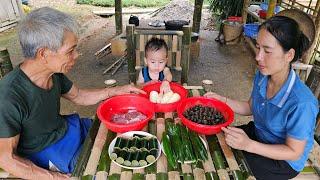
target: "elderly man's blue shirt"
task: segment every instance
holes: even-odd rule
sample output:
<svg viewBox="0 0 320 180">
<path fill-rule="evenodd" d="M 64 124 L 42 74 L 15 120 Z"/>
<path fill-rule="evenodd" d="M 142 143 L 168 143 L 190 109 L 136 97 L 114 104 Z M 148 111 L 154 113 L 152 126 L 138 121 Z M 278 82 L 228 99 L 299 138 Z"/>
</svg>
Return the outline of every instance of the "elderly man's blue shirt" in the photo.
<svg viewBox="0 0 320 180">
<path fill-rule="evenodd" d="M 267 83 L 270 76 L 264 76 L 258 71 L 255 76 L 252 94 L 251 93 L 252 103 L 252 110 L 255 126 L 255 132 L 259 141 L 268 144 L 284 144 L 287 137 L 290 137 L 299 140 L 306 140 L 307 142 L 303 153 L 297 161 L 287 161 L 294 170 L 299 171 L 303 169 L 305 163 L 308 158 L 308 155 L 313 145 L 314 131 L 317 113 L 318 113 L 318 102 L 310 90 L 298 77 L 292 69 L 286 81 L 279 91 L 275 96 L 269 99 L 267 97 Z"/>
</svg>

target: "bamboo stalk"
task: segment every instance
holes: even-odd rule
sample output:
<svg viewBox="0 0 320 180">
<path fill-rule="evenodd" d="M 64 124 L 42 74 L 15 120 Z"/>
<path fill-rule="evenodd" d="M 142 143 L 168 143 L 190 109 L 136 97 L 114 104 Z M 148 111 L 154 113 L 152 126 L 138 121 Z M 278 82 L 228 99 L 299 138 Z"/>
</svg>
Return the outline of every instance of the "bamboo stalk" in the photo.
<svg viewBox="0 0 320 180">
<path fill-rule="evenodd" d="M 248 179 L 251 180 L 255 180 L 255 178 L 243 154 L 242 151 L 234 149 L 233 150 L 233 151 L 235 155 L 235 157 L 239 165 L 239 167 L 243 173 L 244 177 L 248 180 Z"/>
<path fill-rule="evenodd" d="M 208 152 L 208 160 L 203 162 L 203 165 L 205 173 L 208 174 L 206 173 L 210 174 L 210 178 L 213 174 L 212 173 L 216 174 L 216 170 L 214 166 L 210 151 L 209 145 L 207 139 L 206 140 L 205 136 L 202 136 L 205 141 L 206 145 L 207 148 L 208 146 L 207 154 Z M 208 176 L 207 174 L 206 176 Z"/>
<path fill-rule="evenodd" d="M 158 172 L 156 175 L 156 179 L 159 180 L 168 180 L 168 174 L 164 172 Z"/>
<path fill-rule="evenodd" d="M 212 136 L 207 136 L 207 140 L 209 147 L 209 151 L 210 149 L 211 156 L 213 160 L 215 168 L 220 179 L 226 179 L 226 180 L 230 179 L 227 171 L 226 168 L 223 156 L 223 154 L 220 149 L 219 144 L 218 144 L 216 136 L 210 135 Z"/>
<path fill-rule="evenodd" d="M 313 14 L 314 16 L 318 16 L 320 9 L 320 0 L 317 0 L 316 6 Z"/>
<path fill-rule="evenodd" d="M 134 34 L 145 35 L 171 35 L 183 36 L 184 35 L 183 31 L 173 30 L 165 30 L 167 31 L 159 30 L 135 30 Z"/>
<path fill-rule="evenodd" d="M 219 180 L 219 177 L 218 177 L 216 172 L 206 172 L 205 175 L 206 176 L 205 179 L 208 180 Z"/>
<path fill-rule="evenodd" d="M 183 29 L 182 46 L 182 50 L 181 52 L 182 56 L 181 67 L 182 65 L 181 79 L 181 83 L 187 83 L 188 81 L 189 64 L 190 62 L 190 53 L 191 35 L 191 27 L 189 26 L 184 26 Z"/>
<path fill-rule="evenodd" d="M 120 174 L 113 174 L 109 176 L 108 175 L 108 180 L 120 180 Z"/>
<path fill-rule="evenodd" d="M 205 177 L 205 172 L 203 164 L 199 163 L 197 163 L 193 169 L 194 179 L 196 180 L 205 179 L 206 175 Z M 191 92 L 192 92 L 192 96 L 200 96 L 200 94 L 199 90 L 195 89 L 192 89 Z M 204 161 L 203 163 L 205 163 Z"/>
<path fill-rule="evenodd" d="M 108 177 L 108 172 L 100 171 L 96 173 L 95 180 L 106 180 Z"/>
<path fill-rule="evenodd" d="M 101 49 L 97 51 L 94 55 L 96 56 L 100 54 L 102 52 L 109 48 L 110 48 L 111 44 L 110 42 L 109 44 L 108 44 Z"/>
<path fill-rule="evenodd" d="M 110 168 L 111 159 L 110 158 L 108 152 L 109 145 L 111 141 L 115 138 L 116 134 L 115 133 L 111 131 L 107 131 L 106 139 L 104 143 L 104 145 L 100 156 L 98 167 L 96 166 L 98 172 L 102 171 L 104 172 L 108 172 Z"/>
<path fill-rule="evenodd" d="M 247 10 L 250 4 L 250 0 L 244 0 L 242 12 L 242 23 L 245 24 L 247 20 L 247 14 L 248 16 Z"/>
<path fill-rule="evenodd" d="M 93 175 L 83 175 L 85 176 L 81 176 L 81 180 L 92 180 L 93 179 Z"/>
<path fill-rule="evenodd" d="M 167 171 L 167 160 L 164 154 L 162 153 L 160 157 L 157 162 L 157 173 L 166 173 Z M 163 132 L 165 131 L 165 119 L 163 118 L 157 118 L 156 122 L 157 126 L 156 129 L 157 127 L 157 137 L 159 141 L 161 141 Z"/>
<path fill-rule="evenodd" d="M 126 55 L 123 56 L 117 60 L 106 69 L 103 73 L 104 74 L 108 72 L 110 70 L 117 64 L 124 59 Z"/>
<path fill-rule="evenodd" d="M 172 179 L 176 180 L 180 180 L 180 175 L 179 168 L 175 169 L 172 167 L 167 163 L 168 178 L 174 180 Z M 170 122 L 174 122 L 173 117 L 174 119 L 173 114 L 172 112 L 166 112 L 168 113 L 164 113 L 165 122 L 169 121 Z"/>
<path fill-rule="evenodd" d="M 132 179 L 132 171 L 122 171 L 120 175 L 120 180 L 127 180 Z"/>
<path fill-rule="evenodd" d="M 196 180 L 201 180 L 205 179 L 205 174 L 204 169 L 200 168 L 196 168 L 194 169 L 193 170 L 194 179 Z"/>
<path fill-rule="evenodd" d="M 216 134 L 217 137 L 220 144 L 220 145 L 225 157 L 226 157 L 226 160 L 229 166 L 230 170 L 240 170 L 240 169 L 236 161 L 233 153 L 230 148 L 226 143 L 224 134 L 220 133 Z"/>
<path fill-rule="evenodd" d="M 149 133 L 154 135 L 156 136 L 157 134 L 156 123 L 154 119 L 153 119 L 149 121 L 148 125 L 148 129 Z M 157 170 L 157 162 L 145 168 L 146 175 L 147 174 L 154 174 L 152 175 L 156 176 Z M 151 176 L 150 178 L 152 178 Z"/>
<path fill-rule="evenodd" d="M 86 175 L 94 175 L 96 172 L 102 150 L 106 140 L 106 136 L 108 131 L 104 125 L 102 124 L 101 123 L 96 137 L 93 146 L 88 162 L 85 170 L 83 174 Z"/>
<path fill-rule="evenodd" d="M 226 144 L 225 137 L 222 133 L 221 133 L 216 134 L 216 135 L 219 141 L 220 145 L 225 157 L 228 164 L 229 168 L 233 175 L 234 179 L 244 179 L 244 178 L 236 160 L 232 151 L 228 145 Z"/>
<path fill-rule="evenodd" d="M 127 56 L 128 68 L 129 78 L 130 82 L 136 83 L 136 74 L 135 67 L 136 63 L 135 40 L 134 42 L 135 37 L 134 36 L 135 26 L 130 24 L 126 26 L 126 30 L 127 44 Z"/>
<path fill-rule="evenodd" d="M 156 180 L 156 174 L 146 174 L 145 179 L 148 180 Z"/>
<path fill-rule="evenodd" d="M 91 149 L 94 142 L 94 140 L 97 134 L 100 123 L 100 122 L 96 117 L 95 120 L 94 119 L 93 124 L 90 129 L 84 142 L 82 146 L 82 150 L 80 154 L 75 168 L 72 174 L 73 177 L 78 177 L 82 175 L 86 165 L 87 164 Z"/>
<path fill-rule="evenodd" d="M 319 43 L 320 31 L 320 14 L 318 10 L 318 13 L 315 19 L 315 36 L 314 40 L 311 45 L 309 49 L 305 53 L 305 57 L 304 55 L 302 60 L 304 64 L 308 64 L 312 61 L 313 53 L 314 55 L 315 51 L 318 47 L 317 46 L 318 41 Z"/>
<path fill-rule="evenodd" d="M 109 179 L 111 175 L 113 177 L 111 178 L 116 178 L 120 179 L 121 171 L 122 171 L 121 167 L 116 164 L 115 162 L 111 161 L 109 171 L 109 176 L 108 180 Z M 117 133 L 117 137 L 118 136 L 122 133 Z M 108 159 L 110 159 L 109 157 Z"/>
<path fill-rule="evenodd" d="M 122 4 L 121 0 L 115 0 L 115 14 L 116 30 L 116 35 L 118 35 L 122 34 L 122 26 L 123 28 L 122 21 Z"/>
<path fill-rule="evenodd" d="M 203 0 L 195 0 L 194 6 L 193 21 L 192 31 L 198 33 L 199 33 L 200 29 L 201 16 L 202 12 Z"/>
<path fill-rule="evenodd" d="M 266 19 L 267 17 L 267 19 L 273 16 L 274 15 L 274 11 L 276 6 L 277 0 L 269 0 L 269 3 L 267 13 Z"/>
<path fill-rule="evenodd" d="M 194 180 L 194 178 L 192 174 L 188 173 L 184 173 L 183 175 L 183 179 L 186 180 Z"/>
<path fill-rule="evenodd" d="M 124 57 L 115 68 L 113 72 L 112 71 L 111 75 L 114 75 L 122 65 L 126 59 Z"/>
<path fill-rule="evenodd" d="M 138 173 L 133 173 L 132 180 L 144 180 L 145 179 L 144 174 Z"/>
</svg>

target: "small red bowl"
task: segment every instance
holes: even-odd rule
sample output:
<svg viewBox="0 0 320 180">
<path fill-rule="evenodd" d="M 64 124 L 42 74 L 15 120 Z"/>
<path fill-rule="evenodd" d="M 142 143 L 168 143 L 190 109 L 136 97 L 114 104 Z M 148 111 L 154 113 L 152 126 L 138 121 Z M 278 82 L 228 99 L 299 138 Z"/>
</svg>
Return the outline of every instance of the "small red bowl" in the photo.
<svg viewBox="0 0 320 180">
<path fill-rule="evenodd" d="M 171 112 L 175 111 L 180 102 L 184 99 L 187 98 L 188 92 L 182 85 L 172 82 L 170 82 L 170 86 L 171 90 L 175 93 L 178 93 L 180 96 L 180 100 L 176 102 L 172 103 L 165 104 L 155 103 L 150 102 L 155 105 L 155 112 Z M 151 91 L 155 91 L 159 92 L 160 90 L 160 88 L 161 82 L 155 82 L 157 83 L 153 83 L 145 85 L 142 89 L 143 90 L 147 93 L 146 95 L 142 94 L 140 95 L 149 99 L 149 96 Z"/>
<path fill-rule="evenodd" d="M 188 98 L 183 100 L 180 104 L 177 109 L 178 117 L 181 119 L 182 123 L 190 129 L 201 134 L 209 135 L 214 134 L 221 132 L 221 127 L 225 127 L 229 125 L 233 122 L 234 118 L 234 113 L 230 107 L 224 103 L 218 100 L 212 98 L 198 97 L 191 97 L 193 98 Z M 222 113 L 226 121 L 225 123 L 216 125 L 205 125 L 196 123 L 184 117 L 183 113 L 188 109 L 196 105 L 200 105 L 207 106 L 215 108 Z"/>
<path fill-rule="evenodd" d="M 129 131 L 136 131 L 140 130 L 145 126 L 146 126 L 148 122 L 152 117 L 154 114 L 154 105 L 147 99 L 138 95 L 133 94 L 129 94 L 127 95 L 122 95 L 113 97 L 106 100 L 100 104 L 97 110 L 97 115 L 101 122 L 105 124 L 106 128 L 111 130 L 115 132 L 122 133 Z M 147 118 L 138 122 L 130 124 L 118 124 L 111 121 L 113 115 L 115 114 L 124 112 L 128 110 L 132 110 L 134 109 L 142 113 L 147 116 Z"/>
</svg>

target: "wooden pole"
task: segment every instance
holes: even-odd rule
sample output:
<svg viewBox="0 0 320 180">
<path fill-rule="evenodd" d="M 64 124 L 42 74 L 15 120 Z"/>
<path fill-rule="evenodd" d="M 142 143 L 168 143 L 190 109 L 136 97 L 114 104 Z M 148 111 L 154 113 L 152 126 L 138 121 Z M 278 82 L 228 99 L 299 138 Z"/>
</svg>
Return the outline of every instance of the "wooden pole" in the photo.
<svg viewBox="0 0 320 180">
<path fill-rule="evenodd" d="M 273 16 L 274 14 L 275 9 L 277 2 L 277 0 L 269 0 L 269 3 L 267 13 L 266 19 L 267 17 L 267 19 Z"/>
<path fill-rule="evenodd" d="M 116 30 L 116 35 L 118 35 L 122 34 L 122 26 L 123 28 L 122 21 L 122 4 L 121 0 L 115 0 L 115 14 Z"/>
<path fill-rule="evenodd" d="M 194 12 L 193 17 L 193 22 L 192 31 L 198 33 L 199 33 L 200 29 L 201 16 L 203 3 L 203 0 L 195 0 Z"/>
<path fill-rule="evenodd" d="M 5 48 L 0 48 L 0 79 L 5 75 L 9 73 L 9 72 L 13 70 L 13 68 L 10 58 L 10 56 L 7 49 Z"/>
<path fill-rule="evenodd" d="M 316 16 L 319 14 L 320 6 L 320 0 L 317 0 L 317 1 L 314 13 L 312 14 Z"/>
<path fill-rule="evenodd" d="M 306 64 L 309 64 L 311 62 L 313 55 L 315 52 L 315 50 L 317 47 L 318 40 L 320 36 L 320 13 L 318 12 L 317 11 L 317 16 L 315 20 L 315 27 L 316 31 L 315 32 L 315 36 L 314 40 L 312 44 L 307 52 L 305 52 L 305 54 L 302 59 L 302 62 Z"/>
<path fill-rule="evenodd" d="M 184 26 L 182 30 L 183 30 L 182 43 L 182 49 L 181 53 L 182 55 L 181 64 L 182 68 L 181 79 L 181 83 L 187 83 L 188 81 L 189 64 L 190 58 L 190 53 L 191 35 L 191 26 L 187 25 L 189 26 Z"/>
<path fill-rule="evenodd" d="M 134 35 L 135 25 L 132 25 L 130 24 L 126 26 L 126 30 L 127 44 L 127 54 L 128 68 L 129 78 L 130 82 L 136 83 L 136 73 L 135 69 L 136 61 L 135 46 Z"/>
<path fill-rule="evenodd" d="M 243 24 L 245 24 L 247 20 L 247 13 L 248 15 L 247 10 L 250 4 L 250 0 L 244 0 L 242 14 L 242 20 Z"/>
</svg>

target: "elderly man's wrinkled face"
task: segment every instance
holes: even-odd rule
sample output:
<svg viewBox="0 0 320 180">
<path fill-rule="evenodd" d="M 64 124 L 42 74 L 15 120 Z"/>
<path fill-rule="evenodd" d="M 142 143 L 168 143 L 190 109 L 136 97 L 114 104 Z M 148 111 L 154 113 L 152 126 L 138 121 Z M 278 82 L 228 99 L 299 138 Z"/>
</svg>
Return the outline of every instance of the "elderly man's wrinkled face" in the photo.
<svg viewBox="0 0 320 180">
<path fill-rule="evenodd" d="M 69 72 L 74 65 L 79 54 L 76 49 L 77 44 L 78 40 L 77 36 L 73 33 L 68 31 L 66 31 L 64 35 L 64 39 L 63 44 L 57 51 L 58 52 L 51 52 L 48 58 L 49 58 L 48 61 L 49 67 L 53 72 L 58 73 L 65 73 Z"/>
</svg>

